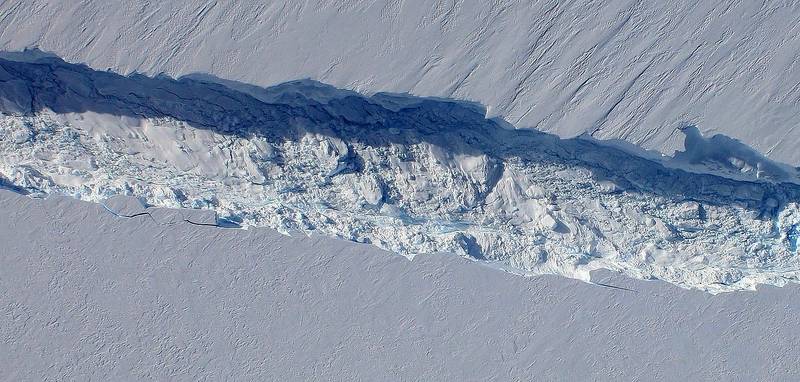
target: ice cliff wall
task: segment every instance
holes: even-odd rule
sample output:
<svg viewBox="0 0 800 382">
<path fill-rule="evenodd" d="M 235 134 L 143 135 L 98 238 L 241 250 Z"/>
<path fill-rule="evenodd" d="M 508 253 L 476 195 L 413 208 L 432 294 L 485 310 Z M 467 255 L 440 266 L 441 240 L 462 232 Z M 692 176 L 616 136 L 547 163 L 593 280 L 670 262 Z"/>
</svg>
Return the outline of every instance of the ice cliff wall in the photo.
<svg viewBox="0 0 800 382">
<path fill-rule="evenodd" d="M 676 129 L 687 124 L 697 125 L 705 136 L 721 133 L 740 140 L 772 158 L 794 165 L 800 164 L 796 127 L 800 124 L 800 2 L 796 1 L 567 1 L 555 1 L 329 0 L 254 2 L 109 0 L 65 1 L 10 0 L 0 3 L 0 50 L 17 50 L 33 46 L 55 53 L 72 62 L 85 62 L 94 68 L 178 75 L 200 72 L 259 85 L 269 85 L 300 78 L 310 78 L 362 92 L 390 91 L 473 100 L 488 106 L 488 114 L 503 116 L 518 128 L 531 127 L 569 137 L 588 132 L 598 139 L 620 139 L 668 154 L 682 147 L 683 137 Z"/>
</svg>

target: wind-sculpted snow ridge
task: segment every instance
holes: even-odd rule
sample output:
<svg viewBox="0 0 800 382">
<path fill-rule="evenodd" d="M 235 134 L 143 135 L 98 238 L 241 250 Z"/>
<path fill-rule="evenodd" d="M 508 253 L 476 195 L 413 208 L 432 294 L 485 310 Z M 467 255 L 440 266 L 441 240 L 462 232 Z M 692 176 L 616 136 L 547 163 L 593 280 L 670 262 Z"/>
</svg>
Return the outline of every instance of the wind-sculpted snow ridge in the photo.
<svg viewBox="0 0 800 382">
<path fill-rule="evenodd" d="M 692 144 L 672 162 L 659 162 L 587 139 L 561 139 L 538 131 L 506 129 L 501 120 L 487 120 L 481 105 L 382 93 L 367 97 L 311 81 L 297 81 L 266 89 L 237 84 L 228 86 L 197 79 L 117 75 L 66 63 L 54 57 L 19 61 L 0 60 L 0 174 L 4 187 L 36 195 L 57 193 L 97 202 L 119 194 L 139 196 L 150 205 L 213 209 L 222 218 L 247 226 L 268 226 L 284 231 L 312 231 L 374 245 L 408 256 L 422 253 L 451 252 L 519 274 L 553 273 L 588 280 L 591 269 L 609 268 L 640 279 L 659 278 L 682 286 L 716 292 L 753 288 L 760 283 L 782 285 L 800 278 L 798 248 L 800 217 L 800 186 L 796 185 L 797 169 L 771 162 L 735 141 L 697 136 L 687 127 Z M 727 159 L 713 148 L 724 143 L 740 156 Z M 719 170 L 736 178 L 706 173 Z M 690 171 L 674 167 L 685 163 Z"/>
<path fill-rule="evenodd" d="M 669 155 L 683 146 L 679 127 L 693 123 L 706 135 L 721 133 L 741 141 L 773 159 L 800 166 L 800 151 L 796 148 L 800 111 L 800 1 L 596 0 L 532 0 L 520 1 L 406 0 L 194 1 L 106 0 L 7 0 L 0 2 L 0 49 L 13 51 L 35 46 L 75 62 L 123 73 L 166 73 L 177 76 L 200 72 L 266 87 L 302 77 L 369 94 L 386 91 L 469 100 L 486 105 L 490 116 L 500 116 L 518 128 L 532 128 L 570 138 L 587 132 L 602 140 L 619 139 Z"/>
</svg>

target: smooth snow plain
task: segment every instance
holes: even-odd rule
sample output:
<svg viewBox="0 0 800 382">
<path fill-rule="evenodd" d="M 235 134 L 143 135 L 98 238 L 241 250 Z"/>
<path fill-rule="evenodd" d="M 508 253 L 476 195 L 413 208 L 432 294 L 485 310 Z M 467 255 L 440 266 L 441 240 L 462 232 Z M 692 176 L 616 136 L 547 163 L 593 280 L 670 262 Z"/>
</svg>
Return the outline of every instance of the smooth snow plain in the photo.
<svg viewBox="0 0 800 382">
<path fill-rule="evenodd" d="M 113 0 L 8 0 L 0 3 L 0 49 L 12 52 L 34 46 L 57 54 L 67 60 L 122 73 L 170 74 L 174 77 L 198 72 L 265 87 L 306 77 L 369 95 L 383 91 L 469 100 L 485 105 L 488 117 L 500 116 L 517 128 L 534 128 L 568 138 L 588 133 L 601 140 L 620 140 L 669 155 L 682 147 L 681 127 L 694 124 L 705 137 L 720 134 L 735 138 L 774 160 L 800 166 L 796 129 L 800 118 L 800 1 L 595 0 L 477 1 L 449 0 L 315 0 L 256 2 Z"/>
<path fill-rule="evenodd" d="M 754 288 L 759 283 L 780 285 L 799 280 L 798 229 L 800 222 L 800 189 L 796 168 L 774 162 L 735 140 L 722 136 L 704 138 L 694 126 L 683 126 L 686 148 L 670 160 L 647 159 L 587 137 L 566 139 L 531 130 L 514 129 L 501 119 L 488 119 L 481 105 L 450 100 L 381 93 L 369 97 L 309 80 L 291 82 L 267 89 L 200 76 L 177 80 L 167 77 L 125 76 L 68 63 L 37 51 L 5 54 L 0 61 L 0 154 L 0 173 L 4 187 L 31 195 L 64 194 L 99 202 L 118 194 L 140 197 L 147 205 L 211 209 L 227 225 L 271 227 L 286 232 L 317 232 L 381 247 L 407 256 L 443 252 L 456 253 L 482 263 L 520 274 L 558 274 L 589 281 L 591 271 L 602 268 L 620 271 L 634 278 L 664 280 L 681 286 L 715 292 Z"/>
<path fill-rule="evenodd" d="M 116 217 L 100 206 L 64 197 L 32 199 L 0 189 L 0 294 L 0 380 L 27 381 L 58 380 L 197 380 L 364 381 L 621 380 L 797 380 L 800 313 L 797 307 L 800 285 L 712 295 L 695 290 L 686 290 L 658 281 L 645 282 L 605 272 L 591 275 L 596 282 L 619 288 L 606 288 L 556 276 L 520 277 L 479 267 L 454 256 L 419 256 L 413 262 L 370 246 L 315 235 L 287 237 L 269 229 L 242 230 L 192 225 L 182 220 L 204 221 L 197 211 L 145 208 L 133 201 L 111 200 L 107 205 L 128 215 L 149 212 L 130 219 Z"/>
</svg>

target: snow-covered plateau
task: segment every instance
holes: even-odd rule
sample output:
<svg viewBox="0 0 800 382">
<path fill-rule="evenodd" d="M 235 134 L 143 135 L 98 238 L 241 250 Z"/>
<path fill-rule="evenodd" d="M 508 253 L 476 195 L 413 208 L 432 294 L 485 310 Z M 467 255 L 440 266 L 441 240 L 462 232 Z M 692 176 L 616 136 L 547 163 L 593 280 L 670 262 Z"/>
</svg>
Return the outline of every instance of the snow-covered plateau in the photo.
<svg viewBox="0 0 800 382">
<path fill-rule="evenodd" d="M 614 269 L 636 278 L 665 280 L 681 286 L 717 292 L 754 288 L 759 283 L 779 285 L 800 280 L 800 188 L 797 168 L 774 162 L 736 140 L 721 135 L 705 138 L 694 125 L 680 126 L 686 147 L 673 158 L 652 158 L 584 136 L 567 140 L 540 131 L 515 129 L 501 119 L 488 119 L 482 105 L 460 101 L 383 93 L 366 96 L 307 79 L 265 88 L 200 76 L 175 80 L 166 76 L 122 75 L 70 63 L 35 52 L 2 55 L 0 68 L 0 186 L 30 195 L 65 194 L 98 203 L 119 194 L 136 196 L 151 206 L 214 209 L 222 222 L 244 226 L 269 226 L 285 232 L 315 232 L 371 244 L 411 257 L 423 253 L 451 252 L 518 274 L 552 273 L 587 280 L 592 269 Z"/>
<path fill-rule="evenodd" d="M 745 143 L 774 160 L 800 166 L 797 144 L 800 108 L 800 1 L 604 0 L 501 0 L 479 1 L 447 0 L 298 0 L 291 1 L 145 0 L 7 0 L 0 2 L 0 49 L 11 52 L 34 46 L 74 62 L 122 73 L 168 74 L 174 77 L 199 72 L 264 87 L 297 79 L 308 78 L 368 95 L 383 91 L 474 101 L 487 106 L 488 117 L 500 116 L 517 128 L 533 128 L 569 139 L 587 133 L 600 140 L 617 139 L 669 155 L 683 146 L 680 126 L 695 124 L 704 136 L 723 134 Z"/>
</svg>

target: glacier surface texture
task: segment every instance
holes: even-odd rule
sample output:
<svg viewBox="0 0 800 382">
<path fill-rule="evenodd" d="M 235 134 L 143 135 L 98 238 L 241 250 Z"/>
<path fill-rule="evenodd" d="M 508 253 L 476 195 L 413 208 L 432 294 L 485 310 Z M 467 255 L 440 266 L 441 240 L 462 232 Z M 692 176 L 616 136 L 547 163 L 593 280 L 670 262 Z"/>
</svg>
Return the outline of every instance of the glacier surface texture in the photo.
<svg viewBox="0 0 800 382">
<path fill-rule="evenodd" d="M 322 237 L 287 237 L 267 228 L 222 229 L 175 222 L 173 217 L 199 211 L 124 206 L 117 197 L 109 206 L 132 215 L 139 211 L 151 213 L 128 219 L 115 217 L 101 206 L 63 197 L 33 199 L 0 189 L 0 291 L 0 381 L 90 380 L 95 381 L 185 381 L 220 380 L 290 381 L 595 381 L 714 381 L 795 381 L 800 379 L 797 350 L 800 345 L 800 285 L 712 295 L 696 290 L 686 290 L 656 281 L 647 282 L 604 271 L 592 272 L 593 281 L 619 288 L 606 288 L 556 276 L 525 278 L 476 266 L 455 256 L 421 256 L 409 261 L 371 246 Z"/>
<path fill-rule="evenodd" d="M 695 124 L 704 135 L 722 134 L 739 140 L 778 161 L 800 166 L 796 137 L 800 113 L 800 1 L 596 0 L 473 1 L 455 0 L 313 0 L 260 2 L 203 0 L 150 1 L 146 0 L 7 0 L 0 3 L 0 50 L 14 51 L 35 46 L 75 62 L 123 73 L 169 74 L 174 77 L 198 72 L 266 87 L 304 77 L 370 95 L 382 91 L 471 100 L 487 106 L 489 117 L 500 116 L 518 128 L 532 128 L 570 138 L 587 132 L 602 140 L 618 139 L 670 155 L 682 147 L 681 126 Z"/>
<path fill-rule="evenodd" d="M 476 103 L 384 93 L 366 96 L 307 79 L 264 88 L 199 75 L 176 80 L 166 76 L 122 75 L 73 64 L 36 52 L 5 54 L 0 63 L 0 185 L 28 195 L 64 194 L 99 203 L 115 195 L 132 195 L 153 206 L 200 208 L 216 211 L 221 223 L 234 226 L 268 226 L 284 232 L 315 232 L 374 245 L 411 257 L 418 254 L 449 252 L 519 274 L 559 274 L 589 281 L 589 272 L 601 268 L 616 270 L 636 278 L 664 280 L 678 285 L 715 292 L 754 288 L 759 283 L 782 285 L 800 278 L 800 261 L 797 256 L 800 219 L 800 191 L 796 168 L 772 161 L 734 139 L 721 136 L 706 138 L 692 125 L 681 126 L 686 148 L 670 160 L 645 158 L 586 136 L 568 139 L 533 130 L 515 129 L 500 118 L 486 119 L 486 110 Z"/>
</svg>

